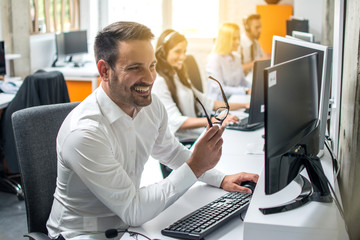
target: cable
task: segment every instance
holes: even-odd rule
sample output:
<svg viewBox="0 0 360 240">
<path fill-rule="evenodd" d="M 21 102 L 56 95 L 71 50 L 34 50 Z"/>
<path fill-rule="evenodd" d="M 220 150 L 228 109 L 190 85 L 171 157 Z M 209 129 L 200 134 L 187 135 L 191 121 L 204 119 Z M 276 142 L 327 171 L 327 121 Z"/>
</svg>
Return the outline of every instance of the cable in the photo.
<svg viewBox="0 0 360 240">
<path fill-rule="evenodd" d="M 333 167 L 336 179 L 337 179 L 338 176 L 340 172 L 340 165 L 329 145 L 327 141 L 331 141 L 331 138 L 330 137 L 326 137 L 324 142 L 326 147 L 328 150 L 332 159 Z"/>
<path fill-rule="evenodd" d="M 327 184 L 329 187 L 332 194 L 332 198 L 334 201 L 341 216 L 344 221 L 345 228 L 348 233 L 348 227 L 346 223 L 345 218 L 344 211 L 332 186 L 332 185 L 325 174 L 321 168 L 315 164 L 311 164 L 311 161 L 309 161 L 312 166 L 313 167 L 317 170 L 317 173 L 322 176 L 318 176 L 326 180 Z M 309 160 L 310 158 L 310 157 L 305 155 L 305 157 Z"/>
</svg>

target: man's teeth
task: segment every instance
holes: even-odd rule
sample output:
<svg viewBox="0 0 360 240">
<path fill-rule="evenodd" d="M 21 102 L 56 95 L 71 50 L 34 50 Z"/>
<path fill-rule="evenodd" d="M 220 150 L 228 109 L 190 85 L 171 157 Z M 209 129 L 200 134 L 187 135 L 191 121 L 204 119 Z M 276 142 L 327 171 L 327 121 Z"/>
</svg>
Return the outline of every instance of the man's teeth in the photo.
<svg viewBox="0 0 360 240">
<path fill-rule="evenodd" d="M 146 92 L 151 88 L 149 87 L 135 87 L 135 90 L 139 92 Z"/>
</svg>

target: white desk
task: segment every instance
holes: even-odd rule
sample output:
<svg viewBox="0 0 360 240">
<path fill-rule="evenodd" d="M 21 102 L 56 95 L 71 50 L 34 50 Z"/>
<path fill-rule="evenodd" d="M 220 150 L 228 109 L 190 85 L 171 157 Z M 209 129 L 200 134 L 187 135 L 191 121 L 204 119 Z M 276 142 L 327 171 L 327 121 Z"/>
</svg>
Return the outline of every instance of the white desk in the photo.
<svg viewBox="0 0 360 240">
<path fill-rule="evenodd" d="M 16 94 L 12 94 L 0 93 L 0 110 L 6 108 L 10 102 L 11 102 L 15 95 Z"/>
<path fill-rule="evenodd" d="M 87 63 L 83 66 L 79 67 L 74 67 L 74 63 L 70 63 L 63 67 L 53 67 L 45 69 L 47 71 L 57 71 L 62 72 L 66 81 L 71 102 L 76 102 L 84 100 L 87 96 L 91 94 L 91 92 L 95 90 L 100 83 L 99 76 L 95 62 L 90 62 L 92 63 Z"/>
<path fill-rule="evenodd" d="M 92 83 L 92 90 L 95 90 L 97 87 L 97 77 L 99 76 L 96 65 L 95 63 L 87 63 L 83 66 L 79 67 L 75 67 L 74 68 L 73 63 L 69 63 L 69 64 L 63 67 L 53 67 L 45 69 L 47 71 L 59 71 L 63 73 L 64 77 L 66 80 L 87 81 L 91 81 Z"/>
<path fill-rule="evenodd" d="M 300 188 L 292 184 L 283 191 L 270 196 L 264 196 L 264 185 L 262 171 L 263 170 L 264 158 L 263 154 L 247 154 L 248 149 L 254 151 L 254 146 L 264 143 L 261 135 L 263 135 L 263 128 L 254 132 L 243 132 L 231 130 L 225 130 L 223 137 L 224 141 L 222 157 L 216 168 L 228 174 L 245 171 L 260 174 L 260 178 L 256 188 L 250 205 L 246 215 L 244 224 L 239 218 L 232 220 L 227 224 L 213 233 L 206 237 L 206 240 L 219 239 L 312 239 L 348 239 L 334 202 L 330 204 L 311 202 L 300 208 L 284 213 L 269 215 L 263 215 L 257 208 L 268 206 L 274 203 L 278 204 L 289 200 L 300 192 Z M 161 230 L 182 217 L 206 204 L 224 194 L 225 191 L 205 185 L 205 184 L 198 182 L 175 203 L 155 218 L 139 227 L 129 229 L 140 232 L 152 238 L 167 239 L 174 239 L 161 235 Z M 322 161 L 324 169 L 331 181 L 332 181 L 330 158 L 326 153 Z M 131 239 L 125 234 L 122 239 Z"/>
</svg>

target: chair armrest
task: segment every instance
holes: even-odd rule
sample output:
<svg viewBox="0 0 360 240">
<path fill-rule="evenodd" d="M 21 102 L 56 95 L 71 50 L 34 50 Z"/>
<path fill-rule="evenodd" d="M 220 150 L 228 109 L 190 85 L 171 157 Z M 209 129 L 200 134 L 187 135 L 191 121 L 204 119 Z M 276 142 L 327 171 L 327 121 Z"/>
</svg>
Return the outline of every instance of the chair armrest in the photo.
<svg viewBox="0 0 360 240">
<path fill-rule="evenodd" d="M 51 240 L 50 237 L 45 234 L 41 232 L 32 232 L 30 233 L 24 234 L 24 237 L 28 237 L 31 240 Z"/>
</svg>

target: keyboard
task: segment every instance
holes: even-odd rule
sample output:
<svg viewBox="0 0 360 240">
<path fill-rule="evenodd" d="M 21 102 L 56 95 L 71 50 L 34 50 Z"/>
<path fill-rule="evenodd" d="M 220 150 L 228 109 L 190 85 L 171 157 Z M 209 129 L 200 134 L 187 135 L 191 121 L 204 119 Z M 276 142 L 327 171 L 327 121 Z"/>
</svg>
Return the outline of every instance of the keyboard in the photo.
<svg viewBox="0 0 360 240">
<path fill-rule="evenodd" d="M 226 128 L 229 129 L 243 131 L 252 131 L 260 128 L 264 126 L 264 125 L 263 121 L 262 123 L 248 124 L 248 118 L 244 118 L 240 121 L 236 123 L 232 123 L 227 125 Z"/>
<path fill-rule="evenodd" d="M 217 229 L 223 225 L 229 220 L 236 216 L 240 216 L 242 212 L 246 211 L 250 202 L 252 194 L 248 193 L 231 192 L 222 196 L 208 204 L 198 209 L 172 224 L 168 227 L 162 230 L 161 233 L 166 236 L 177 238 L 186 239 L 192 239 L 196 240 L 201 239 L 213 231 Z"/>
</svg>

